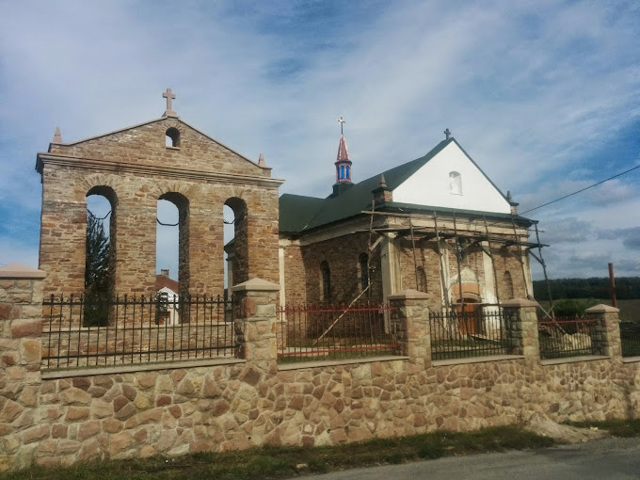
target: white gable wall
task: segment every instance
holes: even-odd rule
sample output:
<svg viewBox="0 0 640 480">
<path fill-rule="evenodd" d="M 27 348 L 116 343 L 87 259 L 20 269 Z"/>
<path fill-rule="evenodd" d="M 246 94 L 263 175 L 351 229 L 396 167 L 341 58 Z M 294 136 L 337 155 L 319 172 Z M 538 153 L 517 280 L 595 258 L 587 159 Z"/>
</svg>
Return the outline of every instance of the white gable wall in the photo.
<svg viewBox="0 0 640 480">
<path fill-rule="evenodd" d="M 451 142 L 439 153 L 393 191 L 393 201 L 398 202 L 449 208 L 460 210 L 470 210 L 510 214 L 510 206 L 508 202 L 458 146 L 455 142 Z M 450 172 L 459 172 L 461 182 L 461 194 L 451 193 L 457 189 L 451 187 Z"/>
</svg>

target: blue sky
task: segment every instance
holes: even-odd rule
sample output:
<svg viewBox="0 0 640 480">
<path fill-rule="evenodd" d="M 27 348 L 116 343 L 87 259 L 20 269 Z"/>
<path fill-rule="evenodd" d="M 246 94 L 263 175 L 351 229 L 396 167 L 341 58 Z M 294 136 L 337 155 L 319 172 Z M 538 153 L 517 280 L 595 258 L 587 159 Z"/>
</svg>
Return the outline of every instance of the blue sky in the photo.
<svg viewBox="0 0 640 480">
<path fill-rule="evenodd" d="M 166 107 L 160 93 L 170 86 L 178 96 L 173 106 L 183 120 L 255 161 L 262 151 L 275 176 L 286 180 L 280 192 L 325 196 L 330 192 L 339 137 L 338 116 L 343 115 L 355 182 L 423 155 L 441 140 L 446 126 L 503 193 L 510 189 L 522 212 L 640 164 L 640 3 L 633 1 L 480 1 L 322 1 L 216 2 L 108 1 L 0 1 L 0 172 L 0 264 L 18 262 L 37 267 L 41 185 L 34 168 L 37 151 L 46 151 L 58 125 L 64 141 L 74 141 L 159 117 Z M 551 278 L 606 276 L 608 262 L 614 262 L 617 275 L 640 275 L 640 169 L 529 215 L 540 220 L 541 240 L 552 245 L 543 251 Z"/>
</svg>

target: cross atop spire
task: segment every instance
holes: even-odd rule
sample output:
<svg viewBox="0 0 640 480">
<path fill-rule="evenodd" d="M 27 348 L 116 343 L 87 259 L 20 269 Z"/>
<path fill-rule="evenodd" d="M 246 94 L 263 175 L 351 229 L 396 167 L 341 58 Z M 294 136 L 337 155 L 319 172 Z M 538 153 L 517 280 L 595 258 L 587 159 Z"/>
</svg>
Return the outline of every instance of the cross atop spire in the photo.
<svg viewBox="0 0 640 480">
<path fill-rule="evenodd" d="M 341 132 L 337 157 L 335 164 L 336 168 L 336 183 L 334 186 L 334 194 L 338 194 L 342 185 L 352 185 L 351 178 L 351 169 L 352 163 L 349 157 L 343 127 L 346 122 L 341 115 L 338 120 L 340 124 Z"/>
<path fill-rule="evenodd" d="M 341 115 L 337 121 L 340 123 L 341 132 L 341 136 L 342 135 L 344 134 L 343 130 L 343 126 L 346 121 Z"/>
<path fill-rule="evenodd" d="M 450 138 L 451 134 L 450 130 L 447 127 L 443 133 L 445 134 L 445 139 L 448 140 Z"/>
<path fill-rule="evenodd" d="M 172 92 L 171 88 L 167 88 L 167 90 L 161 95 L 166 99 L 167 107 L 166 105 L 166 110 L 163 115 L 164 116 L 170 116 L 177 117 L 177 113 L 176 112 L 172 110 L 172 100 L 176 98 L 176 95 Z"/>
</svg>

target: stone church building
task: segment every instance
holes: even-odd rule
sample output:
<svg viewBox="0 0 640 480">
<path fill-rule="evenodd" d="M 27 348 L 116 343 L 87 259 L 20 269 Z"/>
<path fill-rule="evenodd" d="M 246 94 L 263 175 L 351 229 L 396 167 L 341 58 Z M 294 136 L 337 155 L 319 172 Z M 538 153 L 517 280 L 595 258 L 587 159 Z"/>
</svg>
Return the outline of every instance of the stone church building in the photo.
<svg viewBox="0 0 640 480">
<path fill-rule="evenodd" d="M 535 245 L 528 239 L 528 230 L 535 222 L 517 215 L 517 206 L 495 186 L 447 130 L 445 139 L 420 158 L 407 162 L 399 158 L 395 167 L 357 183 L 351 180 L 358 163 L 350 160 L 344 135 L 340 137 L 335 165 L 336 181 L 330 194 L 324 198 L 285 194 L 277 198 L 282 179 L 274 178 L 262 158 L 256 163 L 222 144 L 181 120 L 172 108 L 173 92 L 166 90 L 167 109 L 160 119 L 71 143 L 64 143 L 58 130 L 47 152 L 38 154 L 36 167 L 43 181 L 39 268 L 47 272 L 44 294 L 79 293 L 84 290 L 87 196 L 98 194 L 109 200 L 110 276 L 114 293 L 153 294 L 156 280 L 156 232 L 158 199 L 173 202 L 179 210 L 179 289 L 181 294 L 219 294 L 225 289 L 223 205 L 234 210 L 234 239 L 226 248 L 229 258 L 229 277 L 234 285 L 255 277 L 280 284 L 280 303 L 382 301 L 400 290 L 416 289 L 427 293 L 431 309 L 458 306 L 471 309 L 517 297 L 531 297 L 532 289 L 528 250 Z"/>
</svg>

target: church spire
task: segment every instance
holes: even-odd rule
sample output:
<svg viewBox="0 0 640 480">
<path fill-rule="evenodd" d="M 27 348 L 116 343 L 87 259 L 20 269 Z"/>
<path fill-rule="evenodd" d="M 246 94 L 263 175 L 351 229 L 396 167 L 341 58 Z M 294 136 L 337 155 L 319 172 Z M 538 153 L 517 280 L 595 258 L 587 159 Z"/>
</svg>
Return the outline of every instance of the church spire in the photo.
<svg viewBox="0 0 640 480">
<path fill-rule="evenodd" d="M 352 184 L 351 179 L 351 169 L 352 163 L 349 158 L 346 142 L 344 135 L 344 123 L 347 123 L 341 115 L 337 122 L 340 123 L 341 133 L 337 157 L 335 164 L 336 168 L 336 185 L 345 184 Z"/>
</svg>

